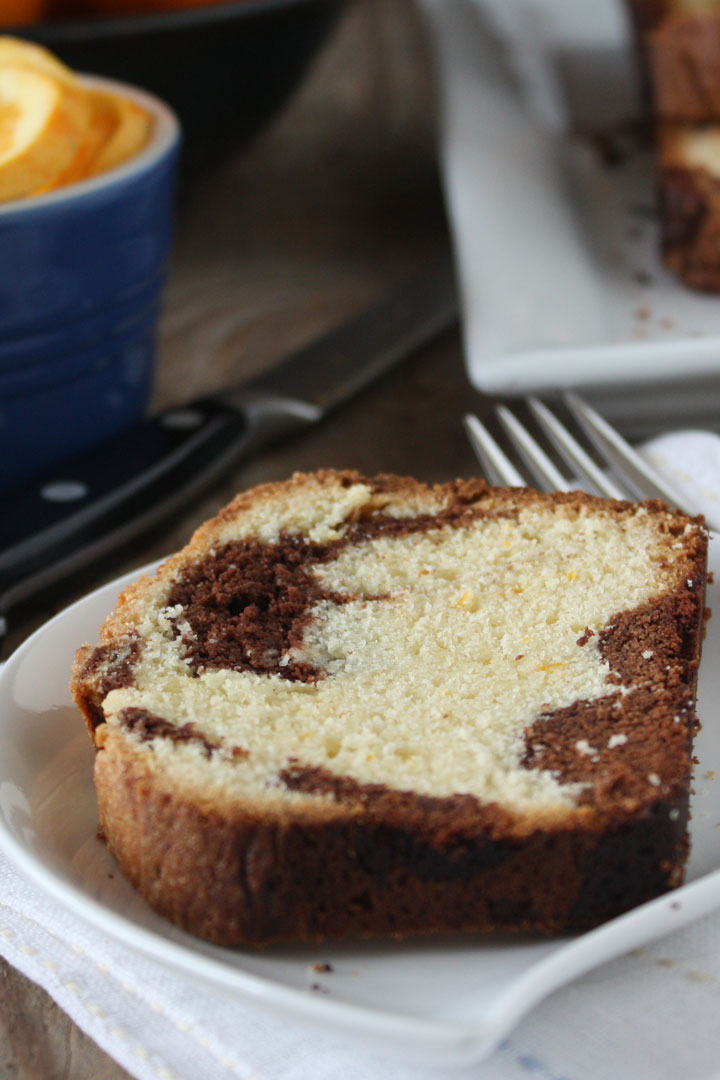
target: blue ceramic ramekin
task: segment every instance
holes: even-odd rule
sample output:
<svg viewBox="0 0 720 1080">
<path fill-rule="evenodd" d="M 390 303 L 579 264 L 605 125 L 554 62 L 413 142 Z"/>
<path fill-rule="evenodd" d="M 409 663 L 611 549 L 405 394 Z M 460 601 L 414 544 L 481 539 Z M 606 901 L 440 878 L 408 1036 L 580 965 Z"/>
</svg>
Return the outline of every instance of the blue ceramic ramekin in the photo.
<svg viewBox="0 0 720 1080">
<path fill-rule="evenodd" d="M 122 94 L 144 106 L 154 117 L 153 134 L 144 150 L 113 171 L 41 196 L 0 204 L 0 495 L 129 425 L 143 413 L 151 389 L 157 318 L 171 240 L 175 178 L 180 139 L 179 125 L 173 113 L 156 98 L 129 86 L 101 79 L 87 79 L 92 84 Z"/>
</svg>

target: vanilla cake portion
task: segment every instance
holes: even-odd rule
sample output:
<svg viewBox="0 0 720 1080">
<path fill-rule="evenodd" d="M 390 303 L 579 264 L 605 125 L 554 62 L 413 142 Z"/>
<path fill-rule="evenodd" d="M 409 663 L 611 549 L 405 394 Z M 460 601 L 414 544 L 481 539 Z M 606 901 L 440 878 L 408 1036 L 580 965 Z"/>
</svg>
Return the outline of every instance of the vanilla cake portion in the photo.
<svg viewBox="0 0 720 1080">
<path fill-rule="evenodd" d="M 683 166 L 692 170 L 701 170 L 716 180 L 720 180 L 720 125 L 679 125 L 667 127 L 664 131 L 664 160 L 667 165 Z"/>
<path fill-rule="evenodd" d="M 685 863 L 695 684 L 703 619 L 706 537 L 702 524 L 656 504 L 612 503 L 576 493 L 547 496 L 525 489 L 492 489 L 479 480 L 429 487 L 412 480 L 327 471 L 247 491 L 196 533 L 188 547 L 125 592 L 103 630 L 101 645 L 82 647 L 76 660 L 71 689 L 93 733 L 101 830 L 125 873 L 152 905 L 190 931 L 224 943 L 493 928 L 554 931 L 594 923 L 679 883 Z"/>
</svg>

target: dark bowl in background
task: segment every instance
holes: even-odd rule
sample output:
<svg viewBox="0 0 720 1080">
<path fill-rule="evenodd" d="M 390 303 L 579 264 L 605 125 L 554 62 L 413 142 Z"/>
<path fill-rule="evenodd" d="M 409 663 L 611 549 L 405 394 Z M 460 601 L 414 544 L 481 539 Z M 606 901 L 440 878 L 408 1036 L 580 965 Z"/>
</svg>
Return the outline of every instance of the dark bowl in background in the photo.
<svg viewBox="0 0 720 1080">
<path fill-rule="evenodd" d="M 247 143 L 268 123 L 300 81 L 316 51 L 324 41 L 339 12 L 342 0 L 244 0 L 167 13 L 104 18 L 60 19 L 5 30 L 46 46 L 76 71 L 118 79 L 144 88 L 168 103 L 178 115 L 184 131 L 183 168 L 186 175 L 204 171 Z"/>
</svg>

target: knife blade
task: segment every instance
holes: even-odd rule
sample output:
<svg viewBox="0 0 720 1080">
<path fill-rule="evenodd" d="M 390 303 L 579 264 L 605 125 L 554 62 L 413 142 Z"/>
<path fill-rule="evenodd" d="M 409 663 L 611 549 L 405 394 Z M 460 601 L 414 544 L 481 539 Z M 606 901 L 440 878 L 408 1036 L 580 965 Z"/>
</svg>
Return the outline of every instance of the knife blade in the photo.
<svg viewBox="0 0 720 1080">
<path fill-rule="evenodd" d="M 453 266 L 448 257 L 407 280 L 380 301 L 315 342 L 291 354 L 267 372 L 240 385 L 163 410 L 29 484 L 23 491 L 4 500 L 0 531 L 0 634 L 10 610 L 156 526 L 218 479 L 245 455 L 252 454 L 271 442 L 297 434 L 317 422 L 455 322 L 458 313 Z"/>
</svg>

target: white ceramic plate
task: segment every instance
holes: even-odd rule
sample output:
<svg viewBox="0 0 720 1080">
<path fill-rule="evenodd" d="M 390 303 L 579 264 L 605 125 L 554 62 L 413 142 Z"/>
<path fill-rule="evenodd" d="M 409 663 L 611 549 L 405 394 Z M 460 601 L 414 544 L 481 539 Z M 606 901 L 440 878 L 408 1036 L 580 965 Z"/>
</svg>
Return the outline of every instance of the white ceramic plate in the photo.
<svg viewBox="0 0 720 1080">
<path fill-rule="evenodd" d="M 97 838 L 91 743 L 66 689 L 74 650 L 84 640 L 96 640 L 101 621 L 114 606 L 118 591 L 136 576 L 131 575 L 88 596 L 45 625 L 10 658 L 0 676 L 0 848 L 37 883 L 84 920 L 160 962 L 248 998 L 273 1012 L 292 1015 L 376 1050 L 427 1064 L 455 1065 L 479 1060 L 491 1052 L 522 1015 L 552 990 L 602 962 L 660 936 L 720 906 L 720 852 L 717 829 L 720 818 L 720 780 L 713 782 L 712 770 L 720 770 L 720 669 L 714 661 L 720 644 L 720 619 L 711 620 L 699 690 L 699 712 L 704 726 L 697 743 L 698 755 L 692 825 L 692 849 L 687 886 L 586 934 L 557 941 L 472 937 L 317 946 L 275 947 L 259 952 L 213 946 L 186 935 L 153 913 L 122 878 L 103 844 Z M 720 540 L 712 541 L 710 562 L 718 583 L 710 587 L 709 604 L 720 611 Z M 333 975 L 313 974 L 312 963 L 330 962 Z M 329 995 L 312 991 L 312 982 L 332 987 Z"/>
<path fill-rule="evenodd" d="M 628 387 L 667 382 L 677 417 L 679 385 L 691 411 L 700 409 L 711 385 L 716 407 L 720 393 L 720 299 L 685 289 L 660 265 L 654 197 L 655 185 L 651 155 L 635 147 L 611 167 L 598 150 L 600 140 L 570 134 L 579 127 L 605 131 L 632 119 L 637 107 L 636 64 L 621 0 L 423 0 L 435 32 L 443 105 L 441 160 L 461 283 L 466 361 L 471 382 L 484 393 L 507 395 L 552 391 L 564 387 L 616 387 L 614 399 L 628 398 Z M 631 409 L 639 410 L 648 392 L 633 395 Z M 603 401 L 603 411 L 616 411 Z"/>
</svg>

